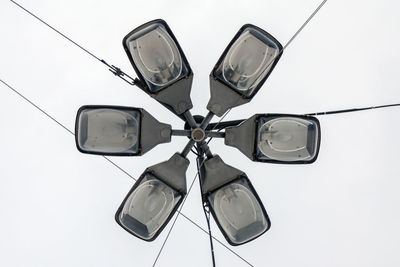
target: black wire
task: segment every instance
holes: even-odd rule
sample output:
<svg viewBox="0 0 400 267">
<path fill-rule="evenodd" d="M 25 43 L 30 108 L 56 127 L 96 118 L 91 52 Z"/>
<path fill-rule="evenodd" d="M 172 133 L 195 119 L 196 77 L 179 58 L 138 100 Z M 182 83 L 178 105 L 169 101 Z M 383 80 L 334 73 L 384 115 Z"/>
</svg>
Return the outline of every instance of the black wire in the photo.
<svg viewBox="0 0 400 267">
<path fill-rule="evenodd" d="M 211 252 L 212 256 L 213 267 L 215 267 L 216 266 L 215 259 L 214 249 L 212 236 L 211 232 L 210 221 L 210 211 L 206 209 L 208 208 L 208 207 L 206 203 L 203 203 L 203 208 L 205 215 L 207 223 L 209 233 L 210 245 Z"/>
<path fill-rule="evenodd" d="M 213 240 L 217 241 L 217 242 L 228 250 L 232 253 L 236 255 L 238 257 L 243 261 L 248 264 L 248 265 L 253 267 L 255 265 L 253 265 L 247 261 L 247 260 L 243 258 L 238 254 L 226 245 L 219 240 L 213 236 L 212 235 Z M 199 225 L 195 222 L 193 221 L 184 214 L 182 213 L 180 213 L 181 215 L 191 222 L 192 222 L 192 224 L 196 226 L 205 233 L 207 234 L 209 233 L 205 230 Z"/>
<path fill-rule="evenodd" d="M 162 252 L 169 237 L 180 214 L 186 200 L 194 184 L 194 183 L 198 176 L 198 174 L 197 173 L 192 181 L 190 186 L 185 197 L 184 198 L 177 214 L 175 217 L 175 218 L 172 225 L 169 230 L 167 235 L 160 249 L 154 262 L 152 266 L 154 267 L 156 264 Z"/>
<path fill-rule="evenodd" d="M 101 59 L 83 47 L 71 39 L 55 28 L 40 18 L 36 15 L 31 12 L 22 6 L 18 3 L 12 0 L 10 0 L 10 1 L 23 10 L 41 22 L 51 29 L 56 32 L 63 37 L 75 45 L 97 60 L 103 63 Z"/>
<path fill-rule="evenodd" d="M 73 132 L 60 122 L 41 108 L 26 97 L 17 90 L 4 81 L 0 78 L 0 82 L 4 84 L 5 85 L 19 96 L 26 101 L 45 115 L 53 121 L 63 128 L 68 132 L 74 136 L 75 136 L 74 132 Z M 105 156 L 101 156 L 121 171 L 136 181 L 136 179 L 123 169 L 107 157 Z"/>
<path fill-rule="evenodd" d="M 0 82 L 2 83 L 19 96 L 30 104 L 56 123 L 61 127 L 74 136 L 75 134 L 64 125 L 49 114 L 22 94 L 17 90 L 7 83 L 0 78 Z M 119 166 L 114 162 L 107 157 L 105 156 L 101 156 L 114 166 L 131 178 L 136 182 L 136 178 L 135 178 L 122 168 Z M 213 239 L 217 241 L 220 244 L 243 261 L 247 263 L 248 265 L 253 266 L 246 260 L 238 254 L 224 244 L 219 240 L 217 238 L 213 237 Z M 180 211 L 177 212 L 194 225 L 196 226 L 205 233 L 208 234 L 207 231 L 200 226 Z M 192 184 L 192 186 L 194 182 L 193 180 Z"/>
<path fill-rule="evenodd" d="M 195 152 L 192 148 L 191 151 L 194 155 L 199 156 L 199 155 L 196 151 Z"/>
<path fill-rule="evenodd" d="M 23 6 L 16 2 L 12 0 L 10 0 L 11 2 L 23 10 L 54 31 L 79 48 L 100 62 L 107 66 L 112 73 L 131 85 L 135 85 L 139 87 L 141 87 L 140 82 L 137 78 L 133 78 L 124 72 L 119 68 L 113 65 L 108 64 L 105 60 L 101 59 L 91 52 L 83 47 L 61 32 L 49 24 L 33 13 L 25 8 Z M 125 76 L 132 80 L 133 81 L 129 81 L 123 77 Z"/>
<path fill-rule="evenodd" d="M 211 141 L 213 138 L 214 137 L 210 137 L 206 143 L 208 145 Z M 219 132 L 224 129 L 226 128 L 221 128 L 216 131 Z M 226 127 L 228 127 L 227 125 Z"/>
<path fill-rule="evenodd" d="M 35 18 L 54 31 L 88 54 L 94 58 L 108 67 L 111 72 L 125 81 L 132 85 L 135 85 L 141 87 L 139 80 L 131 77 L 113 65 L 108 64 L 106 61 L 101 59 L 77 43 L 43 20 L 22 6 L 18 3 L 12 0 L 9 0 L 23 10 Z M 7 84 L 1 80 L 1 82 L 9 87 L 19 95 L 51 119 L 57 123 L 62 127 L 69 132 L 74 135 L 75 134 L 47 113 L 45 112 L 32 102 L 17 91 L 12 88 Z M 106 157 L 102 156 L 105 159 L 127 175 L 131 178 L 136 181 L 136 179 L 112 161 Z M 249 264 L 246 260 L 230 249 L 225 246 L 227 249 L 236 255 L 245 262 Z M 130 78 L 132 82 L 125 80 L 123 76 Z M 223 243 L 214 237 L 213 238 L 222 244 Z M 184 215 L 179 210 L 177 216 L 180 214 Z M 206 232 L 203 228 L 199 228 Z M 189 217 L 183 216 L 187 219 Z M 163 245 L 165 245 L 166 239 Z M 170 230 L 171 232 L 173 225 Z M 189 221 L 193 223 L 190 219 Z M 160 250 L 159 254 L 162 252 Z M 157 258 L 160 256 L 158 254 Z M 183 208 L 183 202 L 182 205 Z"/>
<path fill-rule="evenodd" d="M 361 111 L 374 109 L 385 108 L 389 107 L 400 106 L 400 103 L 396 104 L 391 104 L 385 105 L 375 106 L 360 108 L 345 109 L 341 110 L 328 111 L 312 113 L 304 114 L 307 116 L 314 116 L 327 115 L 345 113 L 356 112 Z"/>
<path fill-rule="evenodd" d="M 215 261 L 215 256 L 214 251 L 213 240 L 211 232 L 210 221 L 210 212 L 205 208 L 209 208 L 207 202 L 202 193 L 202 197 L 203 209 L 206 219 L 208 228 L 208 232 L 209 236 L 211 253 L 212 257 L 213 267 L 215 267 L 216 266 Z M 201 176 L 201 172 L 200 168 L 204 161 L 204 150 L 203 150 L 201 145 L 197 143 L 198 148 L 196 149 L 199 151 L 199 155 L 197 158 L 196 162 L 197 170 L 197 174 L 199 178 L 200 188 L 202 188 L 202 183 L 203 181 Z M 203 162 L 200 166 L 199 162 L 201 161 Z"/>
</svg>

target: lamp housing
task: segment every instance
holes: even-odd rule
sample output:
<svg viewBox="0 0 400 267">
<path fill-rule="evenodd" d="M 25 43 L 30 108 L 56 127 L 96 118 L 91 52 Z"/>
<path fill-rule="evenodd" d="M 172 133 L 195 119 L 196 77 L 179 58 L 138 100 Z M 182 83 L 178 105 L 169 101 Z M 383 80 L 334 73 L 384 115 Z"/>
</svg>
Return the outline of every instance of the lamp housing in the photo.
<svg viewBox="0 0 400 267">
<path fill-rule="evenodd" d="M 271 224 L 267 213 L 260 199 L 250 181 L 245 173 L 224 163 L 218 155 L 214 155 L 213 157 L 205 161 L 201 168 L 200 176 L 203 199 L 209 206 L 211 213 L 219 228 L 230 245 L 236 246 L 244 244 L 259 237 L 269 229 Z"/>
<path fill-rule="evenodd" d="M 225 130 L 225 144 L 236 148 L 253 161 L 290 164 L 309 164 L 315 162 L 318 156 L 321 137 L 321 133 L 320 124 L 317 118 L 308 115 L 276 114 L 257 114 L 242 122 L 237 126 L 227 127 Z"/>
<path fill-rule="evenodd" d="M 115 215 L 116 222 L 124 229 L 131 234 L 145 241 L 153 241 L 161 232 L 168 223 L 182 202 L 187 192 L 186 185 L 186 171 L 189 165 L 189 160 L 177 153 L 175 153 L 169 160 L 147 168 L 134 185 L 127 195 L 117 211 Z"/>
<path fill-rule="evenodd" d="M 210 82 L 211 98 L 206 108 L 218 116 L 222 116 L 228 109 L 247 103 L 254 97 L 271 73 L 280 58 L 283 51 L 283 47 L 272 35 L 260 28 L 250 24 L 246 24 L 240 28 L 238 32 L 234 37 L 217 62 L 210 75 Z"/>
<path fill-rule="evenodd" d="M 187 60 L 179 44 L 171 30 L 164 20 L 158 19 L 146 23 L 138 27 L 125 36 L 123 40 L 123 46 L 134 69 L 141 82 L 138 86 L 148 94 L 176 114 L 180 115 L 193 107 L 190 97 L 190 93 L 193 79 L 193 73 Z"/>
<path fill-rule="evenodd" d="M 87 105 L 81 107 L 77 113 L 75 125 L 75 139 L 78 150 L 83 153 L 102 155 L 123 156 L 136 156 L 144 154 L 159 144 L 166 143 L 171 141 L 171 126 L 168 124 L 161 123 L 154 118 L 148 112 L 141 108 L 100 105 Z"/>
</svg>

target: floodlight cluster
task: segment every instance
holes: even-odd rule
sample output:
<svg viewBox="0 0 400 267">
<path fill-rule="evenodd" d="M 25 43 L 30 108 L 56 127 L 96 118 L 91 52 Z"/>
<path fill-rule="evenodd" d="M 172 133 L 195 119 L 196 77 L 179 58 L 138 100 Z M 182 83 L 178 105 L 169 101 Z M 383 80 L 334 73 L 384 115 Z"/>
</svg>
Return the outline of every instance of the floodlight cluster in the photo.
<svg viewBox="0 0 400 267">
<path fill-rule="evenodd" d="M 217 155 L 212 153 L 206 141 L 211 137 L 223 137 L 226 145 L 235 147 L 251 160 L 260 162 L 302 164 L 314 162 L 318 155 L 321 134 L 318 120 L 311 116 L 284 114 L 257 114 L 240 123 L 224 122 L 226 126 L 222 132 L 217 132 L 210 122 L 214 115 L 220 117 L 230 109 L 249 102 L 256 95 L 271 73 L 282 55 L 283 47 L 275 38 L 265 31 L 251 24 L 247 24 L 240 28 L 219 59 L 210 74 L 210 88 L 211 96 L 207 106 L 209 113 L 204 117 L 191 115 L 190 110 L 193 106 L 190 97 L 193 75 L 192 70 L 180 46 L 171 30 L 165 21 L 158 19 L 144 24 L 130 32 L 123 40 L 123 46 L 138 77 L 137 86 L 186 122 L 187 128 L 183 130 L 173 130 L 171 125 L 160 122 L 142 108 L 92 105 L 81 107 L 78 111 L 75 128 L 76 144 L 79 151 L 90 154 L 124 156 L 141 156 L 159 144 L 170 142 L 172 136 L 180 135 L 190 137 L 189 141 L 182 152 L 176 152 L 167 160 L 147 168 L 129 191 L 115 215 L 116 222 L 130 234 L 147 241 L 153 241 L 168 223 L 187 195 L 186 171 L 190 163 L 186 156 L 194 146 L 197 151 L 197 159 L 201 192 L 204 205 L 209 209 L 220 230 L 231 245 L 241 245 L 258 237 L 267 231 L 271 224 L 267 213 L 257 193 L 246 174 L 242 171 L 227 164 Z"/>
</svg>

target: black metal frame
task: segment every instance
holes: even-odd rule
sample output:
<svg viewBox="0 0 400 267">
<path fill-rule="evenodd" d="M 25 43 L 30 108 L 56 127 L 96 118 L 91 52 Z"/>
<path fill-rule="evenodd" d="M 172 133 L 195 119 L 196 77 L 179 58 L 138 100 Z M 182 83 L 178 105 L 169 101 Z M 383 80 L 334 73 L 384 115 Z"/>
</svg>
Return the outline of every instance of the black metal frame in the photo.
<svg viewBox="0 0 400 267">
<path fill-rule="evenodd" d="M 239 30 L 227 46 L 215 65 L 210 75 L 215 79 L 221 82 L 230 88 L 242 97 L 246 99 L 252 99 L 261 88 L 275 67 L 281 56 L 283 51 L 283 47 L 277 39 L 270 34 L 264 30 L 252 24 L 244 24 Z M 224 62 L 223 61 L 230 48 L 247 28 L 252 28 L 260 32 L 269 38 L 276 43 L 279 49 L 278 55 L 276 56 L 269 72 L 259 83 L 250 95 L 248 96 L 239 92 L 238 90 L 233 87 L 228 83 L 222 79 L 221 79 L 214 74 L 220 64 Z"/>
<path fill-rule="evenodd" d="M 145 241 L 146 241 L 150 242 L 155 240 L 165 227 L 171 219 L 183 201 L 185 197 L 186 194 L 179 190 L 175 188 L 168 183 L 162 179 L 161 179 L 154 173 L 152 171 L 146 170 L 139 178 L 135 183 L 126 196 L 115 214 L 115 219 L 118 224 L 126 231 L 136 237 Z M 119 219 L 119 216 L 127 200 L 131 194 L 141 183 L 144 178 L 145 178 L 146 174 L 150 174 L 167 185 L 173 189 L 181 195 L 181 197 L 162 226 L 160 227 L 151 239 L 145 239 L 139 236 L 132 232 L 121 223 Z"/>
<path fill-rule="evenodd" d="M 122 106 L 102 105 L 84 105 L 78 109 L 75 121 L 75 143 L 77 148 L 81 153 L 98 155 L 115 156 L 140 156 L 142 148 L 141 147 L 141 134 L 140 134 L 142 123 L 143 109 L 141 108 L 129 107 Z M 111 109 L 128 110 L 141 112 L 140 113 L 139 129 L 138 140 L 139 144 L 137 153 L 115 153 L 105 152 L 107 153 L 99 152 L 93 152 L 84 150 L 79 146 L 78 135 L 78 124 L 80 115 L 82 111 L 89 108 L 91 109 L 95 109 L 106 108 Z"/>
<path fill-rule="evenodd" d="M 141 25 L 130 32 L 124 37 L 122 43 L 125 51 L 138 77 L 141 82 L 139 87 L 144 91 L 149 94 L 156 94 L 177 82 L 188 77 L 193 76 L 192 70 L 182 49 L 174 35 L 168 25 L 164 20 L 160 19 L 156 19 Z M 133 34 L 155 23 L 159 23 L 163 25 L 168 33 L 175 43 L 177 47 L 182 59 L 182 63 L 186 66 L 188 70 L 188 74 L 179 78 L 175 82 L 164 87 L 157 92 L 150 91 L 145 81 L 146 80 L 141 73 L 135 63 L 129 49 L 126 44 L 127 39 Z"/>
<path fill-rule="evenodd" d="M 210 211 L 212 215 L 220 230 L 229 244 L 233 246 L 237 246 L 245 244 L 259 237 L 269 230 L 271 226 L 271 222 L 265 208 L 263 203 L 258 195 L 256 191 L 251 183 L 250 179 L 244 174 L 242 174 L 235 179 L 225 184 L 224 184 L 217 188 L 203 195 L 203 201 L 206 201 Z M 242 179 L 242 178 L 246 179 L 246 181 L 248 184 L 251 191 L 260 205 L 263 213 L 264 214 L 268 224 L 268 226 L 265 231 L 254 237 L 242 243 L 234 243 L 230 240 L 228 236 L 219 222 L 213 208 L 212 207 L 209 203 L 208 199 L 209 195 L 223 187 Z"/>
<path fill-rule="evenodd" d="M 319 153 L 321 138 L 321 129 L 319 120 L 315 117 L 310 116 L 306 115 L 290 114 L 258 114 L 256 115 L 255 124 L 254 139 L 253 160 L 257 162 L 263 162 L 281 164 L 311 164 L 315 162 L 317 160 Z M 313 159 L 311 160 L 288 161 L 284 161 L 272 159 L 261 159 L 257 158 L 256 154 L 257 148 L 257 140 L 259 125 L 259 121 L 260 117 L 271 117 L 271 119 L 275 118 L 284 117 L 292 117 L 299 118 L 307 120 L 310 120 L 316 123 L 317 127 L 318 137 L 316 147 L 316 153 Z"/>
</svg>

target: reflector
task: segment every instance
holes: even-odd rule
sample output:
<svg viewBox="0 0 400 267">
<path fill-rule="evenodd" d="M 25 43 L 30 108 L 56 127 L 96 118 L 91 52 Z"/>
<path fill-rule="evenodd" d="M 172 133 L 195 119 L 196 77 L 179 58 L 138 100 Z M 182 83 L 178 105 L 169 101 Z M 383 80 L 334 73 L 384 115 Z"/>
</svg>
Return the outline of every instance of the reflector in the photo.
<svg viewBox="0 0 400 267">
<path fill-rule="evenodd" d="M 244 172 L 226 164 L 222 160 L 217 154 L 212 157 L 205 160 L 200 169 L 200 181 L 203 199 L 209 207 L 212 214 L 218 226 L 228 242 L 232 245 L 241 245 L 258 237 L 268 230 L 270 226 L 270 221 L 261 201 L 246 175 Z"/>
<path fill-rule="evenodd" d="M 225 145 L 232 146 L 238 148 L 241 152 L 254 161 L 277 163 L 290 163 L 294 164 L 311 163 L 316 160 L 318 155 L 321 135 L 319 122 L 315 117 L 299 115 L 275 114 L 257 114 L 239 124 L 241 125 L 226 128 L 225 133 Z"/>
<path fill-rule="evenodd" d="M 171 30 L 165 21 L 158 19 L 144 24 L 130 32 L 123 40 L 123 45 L 133 67 L 141 82 L 138 86 L 154 98 L 176 114 L 180 115 L 193 107 L 190 96 L 193 74 L 188 62 L 184 54 Z"/>
<path fill-rule="evenodd" d="M 251 185 L 247 177 L 243 176 L 243 177 L 228 184 L 214 191 L 208 196 L 208 200 L 215 219 L 228 241 L 233 245 L 239 245 L 247 242 L 259 236 L 268 230 L 270 226 L 270 222 L 265 210 L 254 189 Z"/>
<path fill-rule="evenodd" d="M 282 161 L 310 161 L 316 156 L 319 138 L 318 131 L 318 126 L 316 122 L 312 120 L 308 120 L 294 117 L 281 117 L 272 119 L 267 117 L 260 117 L 258 126 L 257 149 L 257 158 L 261 160 L 266 159 L 272 159 Z"/>
<path fill-rule="evenodd" d="M 279 59 L 282 47 L 278 41 L 266 32 L 256 26 L 247 24 L 243 26 L 239 32 L 235 37 L 232 44 L 227 48 L 215 69 L 213 73 L 215 77 L 227 84 L 241 94 L 247 97 L 252 97 L 265 81 Z"/>
<path fill-rule="evenodd" d="M 78 146 L 83 150 L 87 152 L 118 153 L 129 153 L 134 154 L 138 153 L 139 147 L 140 121 L 140 111 L 133 109 L 123 109 L 119 110 L 110 108 L 104 108 L 92 109 L 88 108 L 81 111 L 77 119 L 77 138 Z"/>
<path fill-rule="evenodd" d="M 187 192 L 186 185 L 186 171 L 189 165 L 189 160 L 176 152 L 170 159 L 166 161 L 147 168 L 128 193 L 115 215 L 115 218 L 118 224 L 127 231 L 137 237 L 146 241 L 151 241 L 156 238 L 166 225 L 178 208 Z"/>
<path fill-rule="evenodd" d="M 171 138 L 171 127 L 170 125 L 159 122 L 143 109 L 138 108 L 114 106 L 89 105 L 83 106 L 78 110 L 75 127 L 75 139 L 78 150 L 83 153 L 118 156 L 131 156 L 142 155 L 150 150 L 157 145 L 163 143 L 170 142 Z"/>
<path fill-rule="evenodd" d="M 245 24 L 238 32 L 220 57 L 213 69 L 210 75 L 210 84 L 211 98 L 206 108 L 216 115 L 220 117 L 229 109 L 249 102 L 259 90 L 269 76 L 282 55 L 283 47 L 274 37 L 262 29 L 250 24 Z"/>
<path fill-rule="evenodd" d="M 149 173 L 145 173 L 139 181 L 137 182 L 129 193 L 128 196 L 122 205 L 122 208 L 116 218 L 123 228 L 140 238 L 149 241 L 154 239 L 157 233 L 167 221 L 179 205 L 183 195 L 157 178 L 157 177 Z"/>
<path fill-rule="evenodd" d="M 180 52 L 176 44 L 167 31 L 165 26 L 160 22 L 156 22 L 143 26 L 143 27 L 130 35 L 125 41 L 126 46 L 128 47 L 136 66 L 145 79 L 151 92 L 157 92 L 167 85 L 172 83 L 180 77 L 187 75 L 189 71 L 187 67 L 183 62 Z"/>
</svg>

